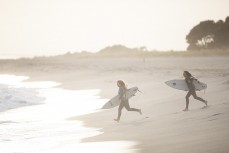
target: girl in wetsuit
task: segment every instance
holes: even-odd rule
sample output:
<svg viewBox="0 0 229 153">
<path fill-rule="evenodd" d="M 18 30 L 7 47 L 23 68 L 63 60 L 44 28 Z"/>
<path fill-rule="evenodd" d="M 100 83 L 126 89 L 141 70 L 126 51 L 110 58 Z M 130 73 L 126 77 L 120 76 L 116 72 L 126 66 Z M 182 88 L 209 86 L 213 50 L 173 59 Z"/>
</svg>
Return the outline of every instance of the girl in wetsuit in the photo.
<svg viewBox="0 0 229 153">
<path fill-rule="evenodd" d="M 119 122 L 121 116 L 121 112 L 124 107 L 129 111 L 135 111 L 140 113 L 141 114 L 142 114 L 141 109 L 131 108 L 130 109 L 128 98 L 127 99 L 126 94 L 127 88 L 125 84 L 122 80 L 118 80 L 117 83 L 117 87 L 118 85 L 119 89 L 118 93 L 119 97 L 121 100 L 118 110 L 118 115 L 117 119 L 113 119 L 118 122 Z"/>
<path fill-rule="evenodd" d="M 193 83 L 194 80 L 198 81 L 197 80 L 197 79 L 192 76 L 191 73 L 187 72 L 189 71 L 185 71 L 184 70 L 183 75 L 185 78 L 185 80 L 189 89 L 189 90 L 186 96 L 186 108 L 182 111 L 188 111 L 189 102 L 189 98 L 191 95 L 195 98 L 193 99 L 196 99 L 202 102 L 207 106 L 207 101 L 201 98 L 196 95 L 195 87 Z"/>
</svg>

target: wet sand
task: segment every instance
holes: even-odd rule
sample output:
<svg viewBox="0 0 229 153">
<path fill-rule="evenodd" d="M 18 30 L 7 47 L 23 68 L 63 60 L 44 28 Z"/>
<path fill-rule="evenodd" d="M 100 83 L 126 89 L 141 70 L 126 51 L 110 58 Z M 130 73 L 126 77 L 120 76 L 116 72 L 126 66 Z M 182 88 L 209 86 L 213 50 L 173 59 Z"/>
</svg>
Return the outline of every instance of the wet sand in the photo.
<svg viewBox="0 0 229 153">
<path fill-rule="evenodd" d="M 138 142 L 132 149 L 136 152 L 145 153 L 153 152 L 162 153 L 180 152 L 185 153 L 213 153 L 217 152 L 222 153 L 227 153 L 229 150 L 228 142 L 229 142 L 229 62 L 229 56 L 204 56 L 200 57 L 171 57 L 139 58 L 135 57 L 129 58 L 103 58 L 61 59 L 49 58 L 30 60 L 23 59 L 19 60 L 0 60 L 0 74 L 9 74 L 29 76 L 31 77 L 30 81 L 51 81 L 60 82 L 62 88 L 71 90 L 100 89 L 101 91 L 99 95 L 102 98 L 107 99 L 111 98 L 117 94 L 118 89 L 115 82 L 120 79 L 124 80 L 129 86 L 127 87 L 138 86 L 142 93 L 137 93 L 136 96 L 130 99 L 130 103 L 131 107 L 141 108 L 143 113 L 142 115 L 124 110 L 119 124 L 112 119 L 117 117 L 117 108 L 106 110 L 91 114 L 82 116 L 73 116 L 68 120 L 79 120 L 83 121 L 85 126 L 99 128 L 99 131 L 104 133 L 97 136 L 87 138 L 82 140 L 83 143 L 90 142 L 119 141 L 125 141 Z M 173 89 L 164 84 L 165 81 L 173 79 L 181 79 L 184 70 L 188 70 L 199 80 L 208 84 L 208 89 L 205 91 L 197 92 L 197 95 L 208 100 L 209 107 L 203 108 L 204 104 L 190 97 L 189 112 L 183 112 L 185 105 L 185 98 L 186 92 Z"/>
</svg>

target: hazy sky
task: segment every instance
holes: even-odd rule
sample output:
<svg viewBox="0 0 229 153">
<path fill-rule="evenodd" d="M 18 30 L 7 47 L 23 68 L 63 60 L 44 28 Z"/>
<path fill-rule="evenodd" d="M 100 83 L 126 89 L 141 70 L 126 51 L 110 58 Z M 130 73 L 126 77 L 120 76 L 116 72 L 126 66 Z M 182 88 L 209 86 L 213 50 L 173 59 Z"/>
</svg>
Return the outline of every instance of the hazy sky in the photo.
<svg viewBox="0 0 229 153">
<path fill-rule="evenodd" d="M 166 50 L 185 50 L 187 46 L 185 37 L 193 26 L 204 20 L 210 19 L 214 20 L 225 19 L 229 14 L 229 0 L 0 0 L 0 57 L 11 55 L 17 56 L 51 54 L 61 54 L 61 53 L 86 50 L 95 52 L 107 46 L 118 44 L 122 44 L 130 48 L 135 47 L 145 46 L 149 49 Z"/>
</svg>

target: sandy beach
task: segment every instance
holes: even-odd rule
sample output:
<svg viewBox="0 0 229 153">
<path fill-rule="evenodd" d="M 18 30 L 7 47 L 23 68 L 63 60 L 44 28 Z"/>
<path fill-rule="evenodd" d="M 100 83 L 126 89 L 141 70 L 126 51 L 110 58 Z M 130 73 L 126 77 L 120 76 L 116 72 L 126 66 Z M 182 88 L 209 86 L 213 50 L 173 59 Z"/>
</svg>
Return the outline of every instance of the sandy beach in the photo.
<svg viewBox="0 0 229 153">
<path fill-rule="evenodd" d="M 120 79 L 125 81 L 129 87 L 138 86 L 142 93 L 137 93 L 136 96 L 130 99 L 130 103 L 131 107 L 141 108 L 143 115 L 133 112 L 128 112 L 124 109 L 119 124 L 112 119 L 117 117 L 118 109 L 117 107 L 107 110 L 102 110 L 95 113 L 82 116 L 73 116 L 67 119 L 72 121 L 77 120 L 83 121 L 85 127 L 99 128 L 102 134 L 96 136 L 83 139 L 81 143 L 96 142 L 127 141 L 136 142 L 133 148 L 129 148 L 134 152 L 145 153 L 229 153 L 229 86 L 229 56 L 195 56 L 189 57 L 175 56 L 161 57 L 137 57 L 117 58 L 108 57 L 94 58 L 90 57 L 86 58 L 41 58 L 29 59 L 7 60 L 0 60 L 0 74 L 9 74 L 26 76 L 30 77 L 29 81 L 53 81 L 61 83 L 60 87 L 70 90 L 100 89 L 99 97 L 103 99 L 109 99 L 116 95 L 118 91 L 116 81 Z M 204 104 L 190 97 L 190 102 L 189 111 L 185 112 L 181 111 L 185 108 L 185 98 L 186 92 L 170 88 L 164 82 L 168 80 L 183 78 L 182 74 L 184 70 L 188 70 L 197 78 L 201 81 L 207 83 L 208 87 L 206 91 L 197 92 L 197 95 L 208 101 L 209 107 L 203 108 Z"/>
</svg>

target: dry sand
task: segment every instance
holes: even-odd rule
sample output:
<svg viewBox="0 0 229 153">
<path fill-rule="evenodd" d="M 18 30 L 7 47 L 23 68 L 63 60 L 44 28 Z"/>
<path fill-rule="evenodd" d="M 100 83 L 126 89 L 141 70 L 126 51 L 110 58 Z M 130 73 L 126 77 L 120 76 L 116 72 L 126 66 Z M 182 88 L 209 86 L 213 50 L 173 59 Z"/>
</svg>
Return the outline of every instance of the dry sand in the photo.
<svg viewBox="0 0 229 153">
<path fill-rule="evenodd" d="M 5 74 L 26 75 L 32 78 L 29 80 L 56 81 L 62 83 L 61 87 L 74 90 L 91 89 L 101 89 L 100 97 L 108 99 L 111 98 L 117 94 L 116 80 L 122 79 L 127 83 L 129 87 L 138 86 L 143 93 L 139 93 L 130 100 L 130 106 L 142 109 L 143 115 L 133 112 L 127 112 L 124 108 L 120 123 L 113 121 L 117 114 L 117 107 L 113 109 L 102 111 L 90 115 L 72 117 L 71 120 L 84 120 L 85 126 L 101 128 L 103 134 L 82 140 L 84 142 L 92 142 L 115 141 L 124 140 L 137 142 L 139 144 L 133 147 L 139 152 L 144 153 L 229 153 L 229 56 L 209 56 L 207 57 L 167 57 L 145 58 L 107 58 L 59 59 L 51 58 L 28 60 L 24 59 L 20 60 L 0 60 L 0 73 Z M 208 89 L 205 91 L 197 92 L 197 95 L 208 100 L 209 106 L 208 108 L 203 109 L 204 104 L 190 97 L 190 111 L 186 112 L 181 111 L 185 108 L 185 98 L 186 92 L 173 89 L 164 84 L 165 81 L 173 79 L 182 78 L 182 74 L 184 70 L 188 70 L 199 80 L 208 84 Z"/>
</svg>

